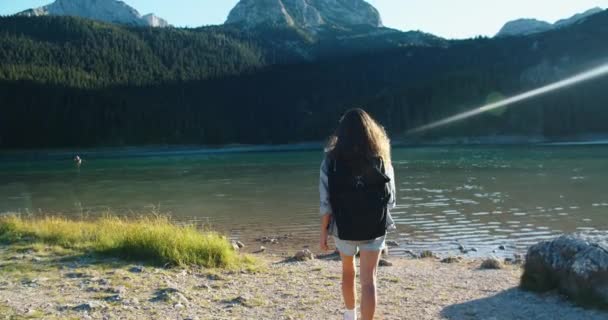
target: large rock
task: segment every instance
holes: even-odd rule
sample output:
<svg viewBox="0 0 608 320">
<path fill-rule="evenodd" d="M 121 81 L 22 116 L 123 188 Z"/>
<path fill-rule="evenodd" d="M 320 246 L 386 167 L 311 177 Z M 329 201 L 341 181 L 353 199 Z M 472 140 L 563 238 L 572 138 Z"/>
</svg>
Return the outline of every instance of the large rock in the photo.
<svg viewBox="0 0 608 320">
<path fill-rule="evenodd" d="M 483 269 L 502 269 L 503 267 L 503 265 L 501 261 L 495 258 L 489 258 L 485 260 L 484 260 L 481 265 L 480 268 Z"/>
<path fill-rule="evenodd" d="M 189 300 L 179 290 L 175 288 L 170 287 L 168 288 L 164 288 L 156 291 L 156 297 L 152 301 L 162 301 L 179 304 L 185 305 L 189 304 Z"/>
<path fill-rule="evenodd" d="M 314 260 L 315 258 L 314 254 L 308 249 L 303 249 L 295 254 L 294 259 L 298 261 L 301 261 Z"/>
<path fill-rule="evenodd" d="M 381 267 L 388 267 L 393 266 L 393 263 L 388 260 L 384 259 L 379 259 L 379 261 L 378 265 Z"/>
<path fill-rule="evenodd" d="M 107 308 L 107 306 L 105 303 L 97 301 L 89 301 L 91 302 L 84 303 L 71 308 L 76 311 L 81 311 L 90 312 L 96 310 Z"/>
<path fill-rule="evenodd" d="M 556 289 L 578 303 L 585 305 L 591 305 L 603 307 L 608 307 L 608 236 L 595 236 L 579 234 L 562 236 L 554 240 L 542 242 L 531 247 L 528 251 L 521 281 L 521 287 L 528 290 L 542 292 Z"/>
</svg>

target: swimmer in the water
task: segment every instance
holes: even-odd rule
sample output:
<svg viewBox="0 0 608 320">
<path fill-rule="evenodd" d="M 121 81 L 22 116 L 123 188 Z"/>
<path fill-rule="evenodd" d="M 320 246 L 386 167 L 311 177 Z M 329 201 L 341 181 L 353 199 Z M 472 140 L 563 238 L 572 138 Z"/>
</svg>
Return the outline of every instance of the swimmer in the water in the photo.
<svg viewBox="0 0 608 320">
<path fill-rule="evenodd" d="M 82 159 L 78 156 L 80 155 L 76 155 L 74 158 L 74 161 L 77 166 L 80 166 L 82 163 Z"/>
</svg>

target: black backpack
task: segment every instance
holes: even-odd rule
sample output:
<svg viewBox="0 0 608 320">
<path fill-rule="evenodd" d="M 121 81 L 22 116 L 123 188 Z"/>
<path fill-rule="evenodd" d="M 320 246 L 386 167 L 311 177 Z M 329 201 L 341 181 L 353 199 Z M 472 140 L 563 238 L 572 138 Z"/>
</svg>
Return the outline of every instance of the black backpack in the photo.
<svg viewBox="0 0 608 320">
<path fill-rule="evenodd" d="M 351 240 L 356 241 L 371 240 L 386 235 L 386 224 L 390 191 L 389 186 L 390 178 L 386 175 L 383 160 L 378 157 L 366 161 L 356 169 L 346 161 L 342 161 L 338 159 L 330 159 L 328 174 L 329 197 L 334 219 L 338 228 L 338 237 L 342 240 Z"/>
</svg>

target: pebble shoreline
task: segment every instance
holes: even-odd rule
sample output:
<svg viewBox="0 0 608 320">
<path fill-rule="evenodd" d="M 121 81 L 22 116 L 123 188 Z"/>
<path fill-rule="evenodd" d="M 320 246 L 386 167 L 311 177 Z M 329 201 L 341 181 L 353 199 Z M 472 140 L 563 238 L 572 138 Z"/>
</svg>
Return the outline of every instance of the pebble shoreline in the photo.
<svg viewBox="0 0 608 320">
<path fill-rule="evenodd" d="M 306 252 L 301 260 L 263 253 L 257 255 L 263 265 L 259 271 L 230 271 L 195 268 L 177 268 L 169 269 L 85 256 L 77 259 L 63 259 L 57 256 L 28 252 L 15 255 L 5 247 L 0 251 L 0 303 L 0 320 L 20 317 L 47 319 L 311 319 L 341 319 L 342 305 L 340 291 L 340 263 L 337 255 L 327 255 L 310 260 Z M 378 280 L 379 296 L 378 319 L 593 319 L 607 319 L 608 313 L 576 307 L 555 293 L 539 295 L 522 291 L 517 288 L 522 271 L 519 264 L 500 264 L 500 269 L 481 269 L 482 260 L 454 259 L 442 262 L 437 258 L 415 259 L 389 257 L 391 265 L 379 268 Z"/>
</svg>

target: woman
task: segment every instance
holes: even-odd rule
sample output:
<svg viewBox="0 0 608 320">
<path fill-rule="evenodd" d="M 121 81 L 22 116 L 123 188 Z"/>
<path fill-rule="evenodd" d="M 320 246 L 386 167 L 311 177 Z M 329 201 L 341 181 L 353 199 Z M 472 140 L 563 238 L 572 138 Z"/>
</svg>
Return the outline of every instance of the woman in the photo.
<svg viewBox="0 0 608 320">
<path fill-rule="evenodd" d="M 342 291 L 346 309 L 344 320 L 356 319 L 355 256 L 360 249 L 361 310 L 362 320 L 371 320 L 374 316 L 377 302 L 376 287 L 376 272 L 381 252 L 385 245 L 386 230 L 395 228 L 389 209 L 395 207 L 395 190 L 394 171 L 391 164 L 390 149 L 390 142 L 384 129 L 368 113 L 360 109 L 354 109 L 347 112 L 342 118 L 334 134 L 330 137 L 326 150 L 325 158 L 321 166 L 320 181 L 320 192 L 321 200 L 320 211 L 322 216 L 320 246 L 322 250 L 328 251 L 328 235 L 333 236 L 342 261 Z M 367 212 L 356 213 L 362 209 Z M 353 181 L 352 185 L 347 181 Z"/>
</svg>

